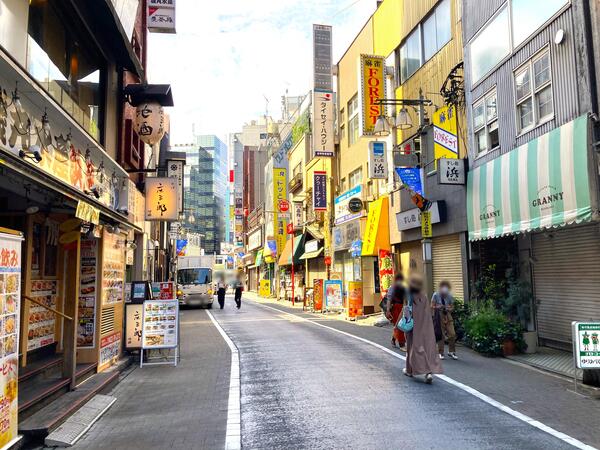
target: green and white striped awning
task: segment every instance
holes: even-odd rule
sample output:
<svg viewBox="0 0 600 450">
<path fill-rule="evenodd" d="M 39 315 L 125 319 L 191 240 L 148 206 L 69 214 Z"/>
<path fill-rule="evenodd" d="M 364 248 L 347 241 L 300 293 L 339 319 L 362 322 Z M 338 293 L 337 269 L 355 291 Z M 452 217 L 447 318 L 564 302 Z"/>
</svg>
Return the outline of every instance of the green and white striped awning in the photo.
<svg viewBox="0 0 600 450">
<path fill-rule="evenodd" d="M 588 119 L 585 115 L 547 133 L 469 172 L 467 187 L 467 211 L 469 240 L 477 240 L 582 222 L 591 220 L 592 214 L 588 168 Z"/>
</svg>

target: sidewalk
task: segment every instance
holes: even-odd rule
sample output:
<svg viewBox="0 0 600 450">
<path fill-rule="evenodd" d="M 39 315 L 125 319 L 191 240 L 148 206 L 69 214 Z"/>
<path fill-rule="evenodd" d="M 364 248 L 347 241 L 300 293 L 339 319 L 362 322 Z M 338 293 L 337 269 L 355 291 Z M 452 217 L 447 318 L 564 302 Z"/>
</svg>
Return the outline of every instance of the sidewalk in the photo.
<svg viewBox="0 0 600 450">
<path fill-rule="evenodd" d="M 444 373 L 455 380 L 465 384 L 515 410 L 586 443 L 600 448 L 600 428 L 598 424 L 600 401 L 574 392 L 572 380 L 525 366 L 506 359 L 485 357 L 465 347 L 459 347 L 459 361 L 447 360 L 443 361 Z M 391 327 L 359 326 L 354 322 L 343 320 L 328 320 L 329 316 L 298 311 L 276 302 L 262 299 L 258 303 L 269 303 L 269 306 L 313 320 L 317 319 L 322 324 L 369 340 L 385 347 L 390 347 Z M 453 415 L 461 415 L 461 410 L 447 412 Z"/>
<path fill-rule="evenodd" d="M 167 449 L 224 448 L 227 423 L 227 413 L 229 389 L 230 353 L 228 346 L 212 323 L 205 310 L 186 310 L 181 311 L 180 324 L 181 360 L 177 367 L 169 366 L 145 366 L 140 370 L 139 365 L 110 393 L 118 399 L 112 407 L 86 434 L 73 448 L 78 449 L 123 448 L 134 449 L 163 448 Z"/>
</svg>

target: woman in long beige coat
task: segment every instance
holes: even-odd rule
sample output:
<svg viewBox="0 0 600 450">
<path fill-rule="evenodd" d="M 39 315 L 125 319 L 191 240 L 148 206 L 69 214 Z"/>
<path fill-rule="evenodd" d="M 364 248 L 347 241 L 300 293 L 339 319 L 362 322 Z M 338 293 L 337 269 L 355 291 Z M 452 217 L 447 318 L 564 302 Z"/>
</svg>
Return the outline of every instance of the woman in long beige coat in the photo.
<svg viewBox="0 0 600 450">
<path fill-rule="evenodd" d="M 444 373 L 436 349 L 436 342 L 431 309 L 429 300 L 422 292 L 422 280 L 418 277 L 412 276 L 409 282 L 409 293 L 407 297 L 412 299 L 412 314 L 414 323 L 412 331 L 406 333 L 406 343 L 407 347 L 406 366 L 403 370 L 404 374 L 410 377 L 417 375 L 425 375 L 425 382 L 429 384 L 433 381 L 433 374 L 439 374 Z M 408 308 L 405 307 L 404 314 L 408 315 Z"/>
</svg>

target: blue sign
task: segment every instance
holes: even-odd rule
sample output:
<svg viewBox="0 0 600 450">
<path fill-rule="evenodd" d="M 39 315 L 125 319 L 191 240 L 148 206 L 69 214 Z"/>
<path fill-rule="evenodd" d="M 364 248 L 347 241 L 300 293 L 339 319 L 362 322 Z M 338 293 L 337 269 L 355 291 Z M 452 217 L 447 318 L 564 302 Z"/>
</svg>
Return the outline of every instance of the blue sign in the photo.
<svg viewBox="0 0 600 450">
<path fill-rule="evenodd" d="M 421 173 L 419 168 L 411 167 L 396 167 L 395 169 L 402 183 L 408 185 L 410 189 L 422 195 L 423 193 L 421 177 Z"/>
<path fill-rule="evenodd" d="M 176 242 L 176 252 L 177 256 L 186 256 L 186 249 L 188 242 L 188 240 L 179 240 L 179 238 Z"/>
<path fill-rule="evenodd" d="M 324 171 L 314 171 L 313 186 L 313 211 L 326 211 L 327 207 L 327 173 Z"/>
<path fill-rule="evenodd" d="M 362 240 L 359 239 L 352 242 L 351 246 L 349 250 L 351 254 L 352 257 L 360 257 L 362 252 Z"/>
<path fill-rule="evenodd" d="M 376 141 L 377 142 L 372 142 L 372 151 L 374 156 L 377 157 L 382 157 L 384 156 L 385 148 L 385 143 Z"/>
</svg>

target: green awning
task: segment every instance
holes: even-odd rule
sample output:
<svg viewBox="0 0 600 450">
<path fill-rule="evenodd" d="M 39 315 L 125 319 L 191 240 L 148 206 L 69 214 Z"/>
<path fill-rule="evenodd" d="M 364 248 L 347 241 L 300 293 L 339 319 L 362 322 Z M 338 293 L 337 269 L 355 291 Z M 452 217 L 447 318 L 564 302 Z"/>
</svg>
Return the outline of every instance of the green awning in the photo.
<svg viewBox="0 0 600 450">
<path fill-rule="evenodd" d="M 313 252 L 307 252 L 303 254 L 300 258 L 302 260 L 310 259 L 313 258 L 317 257 L 323 252 L 324 248 L 321 248 Z"/>
<path fill-rule="evenodd" d="M 263 256 L 263 251 L 262 249 L 258 251 L 256 255 L 255 264 L 256 266 L 260 266 L 262 264 Z"/>
<path fill-rule="evenodd" d="M 474 169 L 469 174 L 467 185 L 467 215 L 470 240 L 484 239 L 592 220 L 592 213 L 588 167 L 588 118 L 584 115 Z"/>
</svg>

